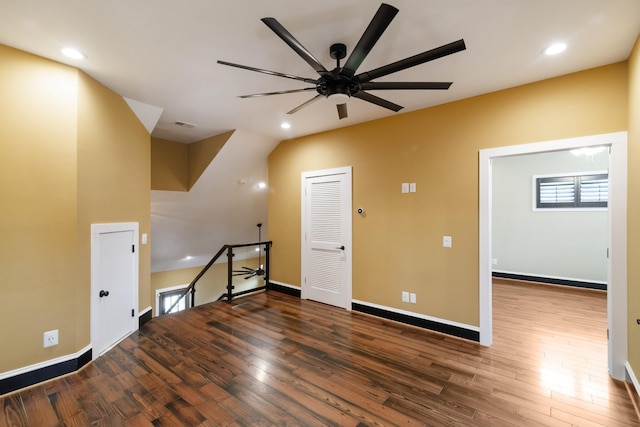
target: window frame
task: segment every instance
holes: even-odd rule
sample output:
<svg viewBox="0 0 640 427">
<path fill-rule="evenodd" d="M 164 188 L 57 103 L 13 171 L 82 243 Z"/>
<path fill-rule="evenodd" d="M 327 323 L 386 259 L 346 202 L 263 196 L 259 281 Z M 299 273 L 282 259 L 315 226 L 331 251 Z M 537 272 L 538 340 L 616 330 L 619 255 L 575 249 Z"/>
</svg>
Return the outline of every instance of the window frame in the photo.
<svg viewBox="0 0 640 427">
<path fill-rule="evenodd" d="M 563 211 L 604 211 L 608 210 L 608 197 L 606 202 L 584 202 L 580 200 L 565 203 L 541 204 L 539 201 L 539 183 L 545 180 L 568 180 L 572 179 L 574 183 L 574 190 L 575 198 L 579 200 L 580 194 L 581 181 L 585 178 L 597 179 L 596 177 L 604 175 L 609 180 L 609 170 L 599 170 L 597 171 L 591 171 L 567 173 L 555 174 L 541 174 L 532 176 L 532 211 L 552 211 L 556 212 Z"/>
<path fill-rule="evenodd" d="M 189 284 L 183 284 L 155 290 L 156 316 L 162 315 L 167 313 L 163 313 L 164 307 L 163 308 L 164 297 L 170 296 L 182 292 L 187 288 Z M 190 308 L 191 302 L 188 294 L 185 298 L 185 308 L 182 310 L 176 310 L 181 311 Z M 175 307 L 179 307 L 179 305 Z"/>
</svg>

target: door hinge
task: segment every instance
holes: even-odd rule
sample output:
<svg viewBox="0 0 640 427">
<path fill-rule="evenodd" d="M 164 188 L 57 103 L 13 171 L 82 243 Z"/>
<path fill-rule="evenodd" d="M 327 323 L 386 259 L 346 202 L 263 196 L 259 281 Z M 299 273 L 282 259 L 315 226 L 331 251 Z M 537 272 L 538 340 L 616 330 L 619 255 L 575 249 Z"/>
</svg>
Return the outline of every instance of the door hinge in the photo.
<svg viewBox="0 0 640 427">
<path fill-rule="evenodd" d="M 607 340 L 609 340 L 609 329 L 607 329 Z"/>
<path fill-rule="evenodd" d="M 132 253 L 135 253 L 135 245 L 132 245 Z"/>
<path fill-rule="evenodd" d="M 131 316 L 134 317 L 135 317 L 135 309 L 132 309 L 131 312 Z"/>
</svg>

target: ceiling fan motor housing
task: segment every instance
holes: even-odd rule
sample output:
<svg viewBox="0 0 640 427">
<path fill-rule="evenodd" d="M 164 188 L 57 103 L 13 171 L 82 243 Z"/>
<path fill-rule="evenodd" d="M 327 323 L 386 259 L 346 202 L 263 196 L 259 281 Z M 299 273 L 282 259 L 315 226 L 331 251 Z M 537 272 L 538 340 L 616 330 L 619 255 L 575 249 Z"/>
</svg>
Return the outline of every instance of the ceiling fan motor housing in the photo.
<svg viewBox="0 0 640 427">
<path fill-rule="evenodd" d="M 345 101 L 345 97 L 349 97 L 360 90 L 360 84 L 354 79 L 339 75 L 339 69 L 335 68 L 329 76 L 324 76 L 319 79 L 316 88 L 318 93 L 328 98 L 338 97 Z"/>
</svg>

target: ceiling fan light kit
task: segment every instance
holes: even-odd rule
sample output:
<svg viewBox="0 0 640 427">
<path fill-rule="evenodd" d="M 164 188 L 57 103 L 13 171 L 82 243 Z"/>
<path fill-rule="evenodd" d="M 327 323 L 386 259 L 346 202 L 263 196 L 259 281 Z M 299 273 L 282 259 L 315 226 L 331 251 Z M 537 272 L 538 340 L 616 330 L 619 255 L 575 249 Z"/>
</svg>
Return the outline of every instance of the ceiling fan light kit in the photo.
<svg viewBox="0 0 640 427">
<path fill-rule="evenodd" d="M 314 86 L 299 89 L 243 95 L 239 98 L 250 98 L 316 90 L 317 95 L 286 113 L 292 114 L 310 105 L 322 97 L 326 98 L 336 104 L 340 120 L 347 117 L 347 101 L 351 96 L 396 112 L 404 107 L 369 93 L 368 91 L 383 90 L 448 90 L 452 82 L 373 82 L 372 80 L 422 64 L 467 49 L 462 39 L 360 74 L 355 73 L 398 12 L 398 8 L 382 3 L 343 66 L 340 61 L 346 57 L 347 50 L 345 44 L 337 43 L 330 45 L 330 57 L 336 60 L 336 67 L 329 71 L 297 40 L 274 18 L 263 18 L 262 22 L 266 25 L 316 71 L 320 77 L 316 79 L 303 77 L 217 60 L 219 64 L 305 82 Z"/>
</svg>

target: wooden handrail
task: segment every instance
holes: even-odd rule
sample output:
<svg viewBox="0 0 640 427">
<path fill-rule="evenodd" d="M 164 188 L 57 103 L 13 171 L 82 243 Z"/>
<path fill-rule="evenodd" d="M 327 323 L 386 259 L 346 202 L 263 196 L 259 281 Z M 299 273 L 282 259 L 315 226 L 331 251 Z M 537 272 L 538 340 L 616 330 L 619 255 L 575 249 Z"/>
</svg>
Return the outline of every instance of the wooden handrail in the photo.
<svg viewBox="0 0 640 427">
<path fill-rule="evenodd" d="M 208 263 L 203 268 L 190 283 L 184 290 L 176 300 L 165 313 L 170 313 L 180 301 L 183 298 L 190 292 L 194 292 L 196 283 L 220 257 L 224 253 L 230 249 L 235 248 L 252 246 L 271 245 L 273 241 L 263 241 L 265 242 L 246 243 L 242 244 L 228 245 L 224 245 Z M 231 264 L 231 260 L 227 261 L 232 265 Z M 192 306 L 194 302 L 192 299 Z"/>
</svg>

